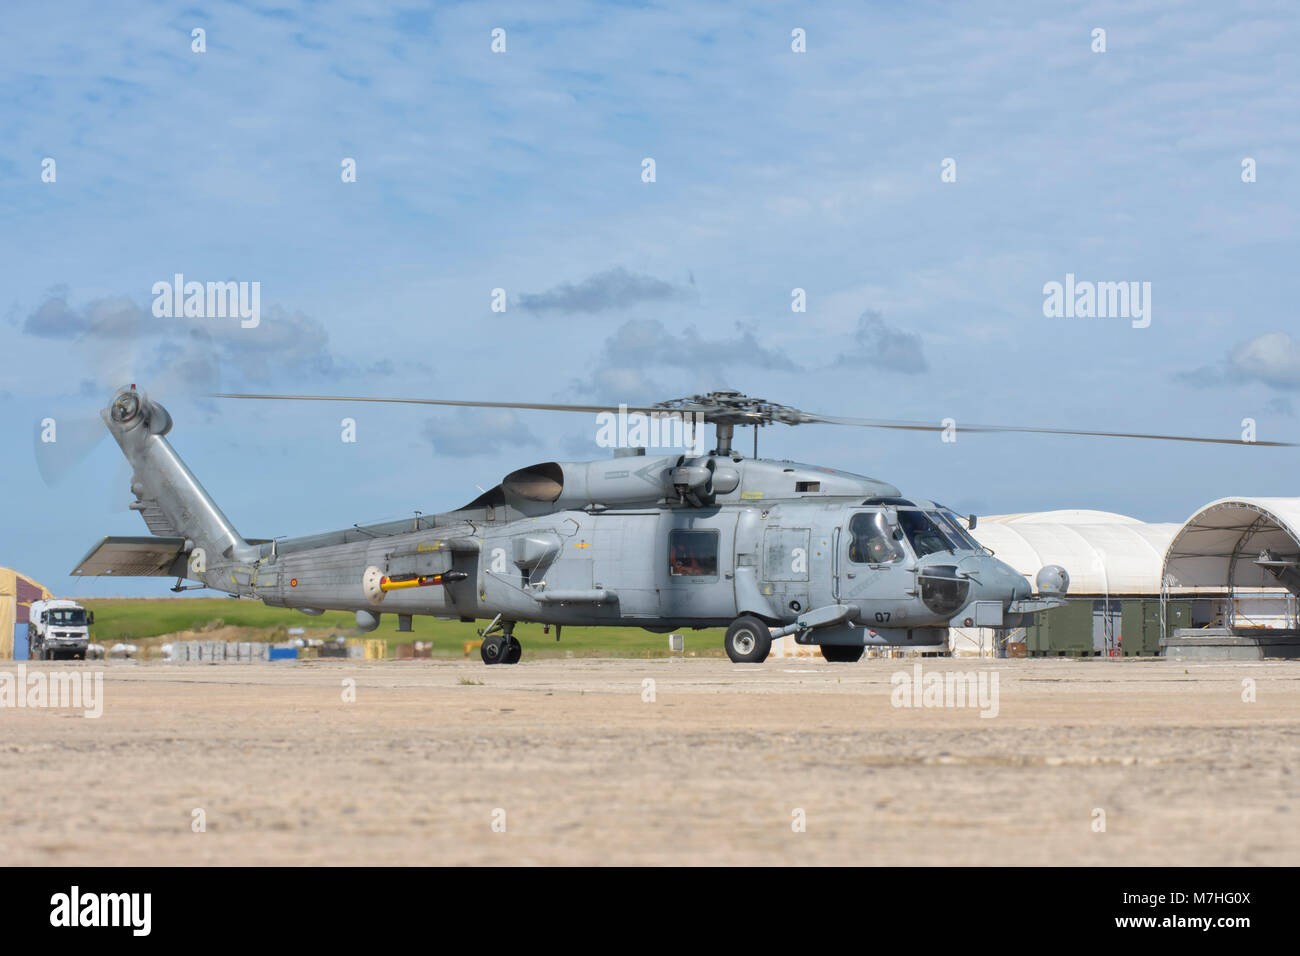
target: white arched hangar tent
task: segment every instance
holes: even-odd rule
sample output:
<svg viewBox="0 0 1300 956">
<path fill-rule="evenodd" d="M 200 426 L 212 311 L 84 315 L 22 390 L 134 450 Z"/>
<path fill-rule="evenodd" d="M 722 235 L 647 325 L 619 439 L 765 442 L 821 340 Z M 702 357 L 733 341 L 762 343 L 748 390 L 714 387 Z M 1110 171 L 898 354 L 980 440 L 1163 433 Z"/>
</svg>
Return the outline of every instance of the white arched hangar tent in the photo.
<svg viewBox="0 0 1300 956">
<path fill-rule="evenodd" d="M 1126 515 L 1096 511 L 1061 511 L 993 516 L 980 519 L 973 534 L 985 546 L 1030 580 L 1044 564 L 1060 564 L 1072 576 L 1067 607 L 1039 614 L 1032 626 L 1000 635 L 987 629 L 953 628 L 950 645 L 956 654 L 993 653 L 999 638 L 1025 642 L 1031 655 L 1130 655 L 1158 653 L 1160 638 L 1174 629 L 1214 625 L 1286 628 L 1296 627 L 1297 601 L 1278 576 L 1300 587 L 1300 539 L 1300 498 L 1227 498 L 1203 507 L 1184 523 L 1146 523 Z M 1262 565 L 1261 551 L 1272 555 Z"/>
</svg>

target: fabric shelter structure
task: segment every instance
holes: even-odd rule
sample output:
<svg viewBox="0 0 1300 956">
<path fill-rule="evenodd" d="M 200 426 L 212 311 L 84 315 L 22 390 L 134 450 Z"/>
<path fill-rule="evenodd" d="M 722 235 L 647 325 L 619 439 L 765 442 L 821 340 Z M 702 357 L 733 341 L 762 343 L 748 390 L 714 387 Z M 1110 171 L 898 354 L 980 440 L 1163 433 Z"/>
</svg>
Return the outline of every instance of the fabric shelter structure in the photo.
<svg viewBox="0 0 1300 956">
<path fill-rule="evenodd" d="M 13 660 L 16 639 L 24 640 L 28 621 L 28 612 L 33 601 L 49 599 L 52 595 L 48 589 L 29 577 L 10 568 L 0 568 L 0 660 Z M 24 636 L 18 639 L 19 630 Z"/>
<path fill-rule="evenodd" d="M 1300 590 L 1300 498 L 1222 498 L 1203 507 L 1184 523 L 1167 548 L 1160 578 L 1162 607 L 1174 596 L 1205 593 L 1226 595 L 1224 624 L 1229 627 L 1250 626 L 1257 622 L 1241 612 L 1248 599 L 1287 600 L 1291 625 L 1295 617 L 1295 596 Z"/>
</svg>

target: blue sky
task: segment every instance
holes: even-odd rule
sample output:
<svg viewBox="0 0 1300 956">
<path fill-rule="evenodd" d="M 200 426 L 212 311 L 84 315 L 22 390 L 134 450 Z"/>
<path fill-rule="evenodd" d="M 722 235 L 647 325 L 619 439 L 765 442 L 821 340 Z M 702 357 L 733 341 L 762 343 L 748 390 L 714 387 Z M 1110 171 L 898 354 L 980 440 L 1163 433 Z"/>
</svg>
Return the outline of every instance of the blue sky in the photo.
<svg viewBox="0 0 1300 956">
<path fill-rule="evenodd" d="M 33 461 L 36 423 L 54 415 L 71 435 L 123 380 L 137 380 L 176 417 L 171 440 L 245 536 L 294 535 L 465 503 L 513 468 L 548 458 L 599 457 L 592 421 L 578 415 L 433 413 L 415 407 L 218 405 L 202 394 L 221 389 L 539 401 L 649 401 L 726 387 L 825 414 L 1238 436 L 1242 418 L 1256 419 L 1260 438 L 1296 440 L 1300 358 L 1295 312 L 1300 23 L 1291 3 L 1023 3 L 667 4 L 63 4 L 8 2 L 0 35 L 0 323 L 7 460 L 0 557 L 56 589 L 98 535 L 144 533 L 110 440 L 47 487 Z M 1297 451 L 973 434 L 946 445 L 933 436 L 814 426 L 764 431 L 761 452 L 868 474 L 967 511 L 986 513 L 1083 507 L 1175 522 L 1220 495 L 1295 495 Z M 151 287 L 179 272 L 189 279 L 261 282 L 262 325 L 244 331 L 231 319 L 154 319 Z M 1043 284 L 1065 278 L 1152 283 L 1152 323 L 1043 317 Z M 157 581 L 77 583 L 78 594 L 165 593 Z M 340 442 L 342 417 L 357 418 L 358 442 Z M 807 313 L 790 311 L 793 288 L 807 290 Z M 492 289 L 506 289 L 507 313 L 490 311 Z M 357 160 L 357 182 L 340 181 L 343 158 Z M 807 53 L 791 52 L 792 29 L 806 30 Z M 1257 161 L 1257 182 L 1241 182 L 1243 158 Z M 940 182 L 941 162 L 956 160 L 957 182 Z M 206 53 L 191 52 L 192 29 L 206 30 Z M 56 160 L 57 181 L 41 182 L 43 158 Z M 506 53 L 489 50 L 496 27 L 506 30 Z M 641 181 L 643 158 L 656 160 L 656 182 Z M 1096 27 L 1106 29 L 1106 53 L 1091 51 Z"/>
</svg>

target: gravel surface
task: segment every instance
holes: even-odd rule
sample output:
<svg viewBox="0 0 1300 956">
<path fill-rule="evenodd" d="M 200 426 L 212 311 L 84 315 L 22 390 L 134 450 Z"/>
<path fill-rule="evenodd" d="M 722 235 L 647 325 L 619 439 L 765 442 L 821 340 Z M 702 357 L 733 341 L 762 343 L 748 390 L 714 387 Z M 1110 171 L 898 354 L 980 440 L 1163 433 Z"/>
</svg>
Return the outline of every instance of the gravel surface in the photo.
<svg viewBox="0 0 1300 956">
<path fill-rule="evenodd" d="M 801 660 L 746 667 L 713 660 L 618 661 L 573 659 L 486 668 L 482 663 L 321 661 L 280 664 L 28 664 L 27 672 L 103 673 L 103 716 L 90 720 L 74 709 L 0 707 L 0 823 L 6 864 L 1098 864 L 1179 865 L 1300 864 L 1300 662 L 1190 664 L 1160 661 L 985 661 L 925 659 L 923 674 L 997 672 L 997 716 L 981 717 L 980 707 L 895 707 L 891 676 L 913 676 L 916 660 L 872 660 L 848 666 Z M 1256 701 L 1242 701 L 1245 680 L 1254 680 Z"/>
</svg>

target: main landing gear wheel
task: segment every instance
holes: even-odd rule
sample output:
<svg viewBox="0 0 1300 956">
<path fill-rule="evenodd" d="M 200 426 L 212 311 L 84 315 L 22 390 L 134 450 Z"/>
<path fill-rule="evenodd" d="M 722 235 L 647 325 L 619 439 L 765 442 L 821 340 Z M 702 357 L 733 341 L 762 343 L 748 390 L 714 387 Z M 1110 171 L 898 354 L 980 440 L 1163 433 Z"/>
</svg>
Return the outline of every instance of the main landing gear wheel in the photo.
<svg viewBox="0 0 1300 956">
<path fill-rule="evenodd" d="M 729 658 L 736 663 L 760 663 L 766 660 L 771 648 L 771 634 L 769 626 L 759 618 L 751 615 L 743 615 L 735 620 L 728 629 L 724 641 L 724 647 Z"/>
<path fill-rule="evenodd" d="M 825 661 L 836 663 L 856 663 L 862 658 L 865 648 L 861 646 L 819 645 Z"/>
<path fill-rule="evenodd" d="M 485 664 L 514 664 L 519 662 L 522 654 L 522 647 L 518 641 L 511 636 L 499 635 L 492 635 L 483 639 L 481 647 L 481 656 Z"/>
<path fill-rule="evenodd" d="M 506 649 L 505 636 L 493 635 L 484 638 L 481 645 L 481 656 L 484 663 L 490 665 L 502 663 Z"/>
</svg>

